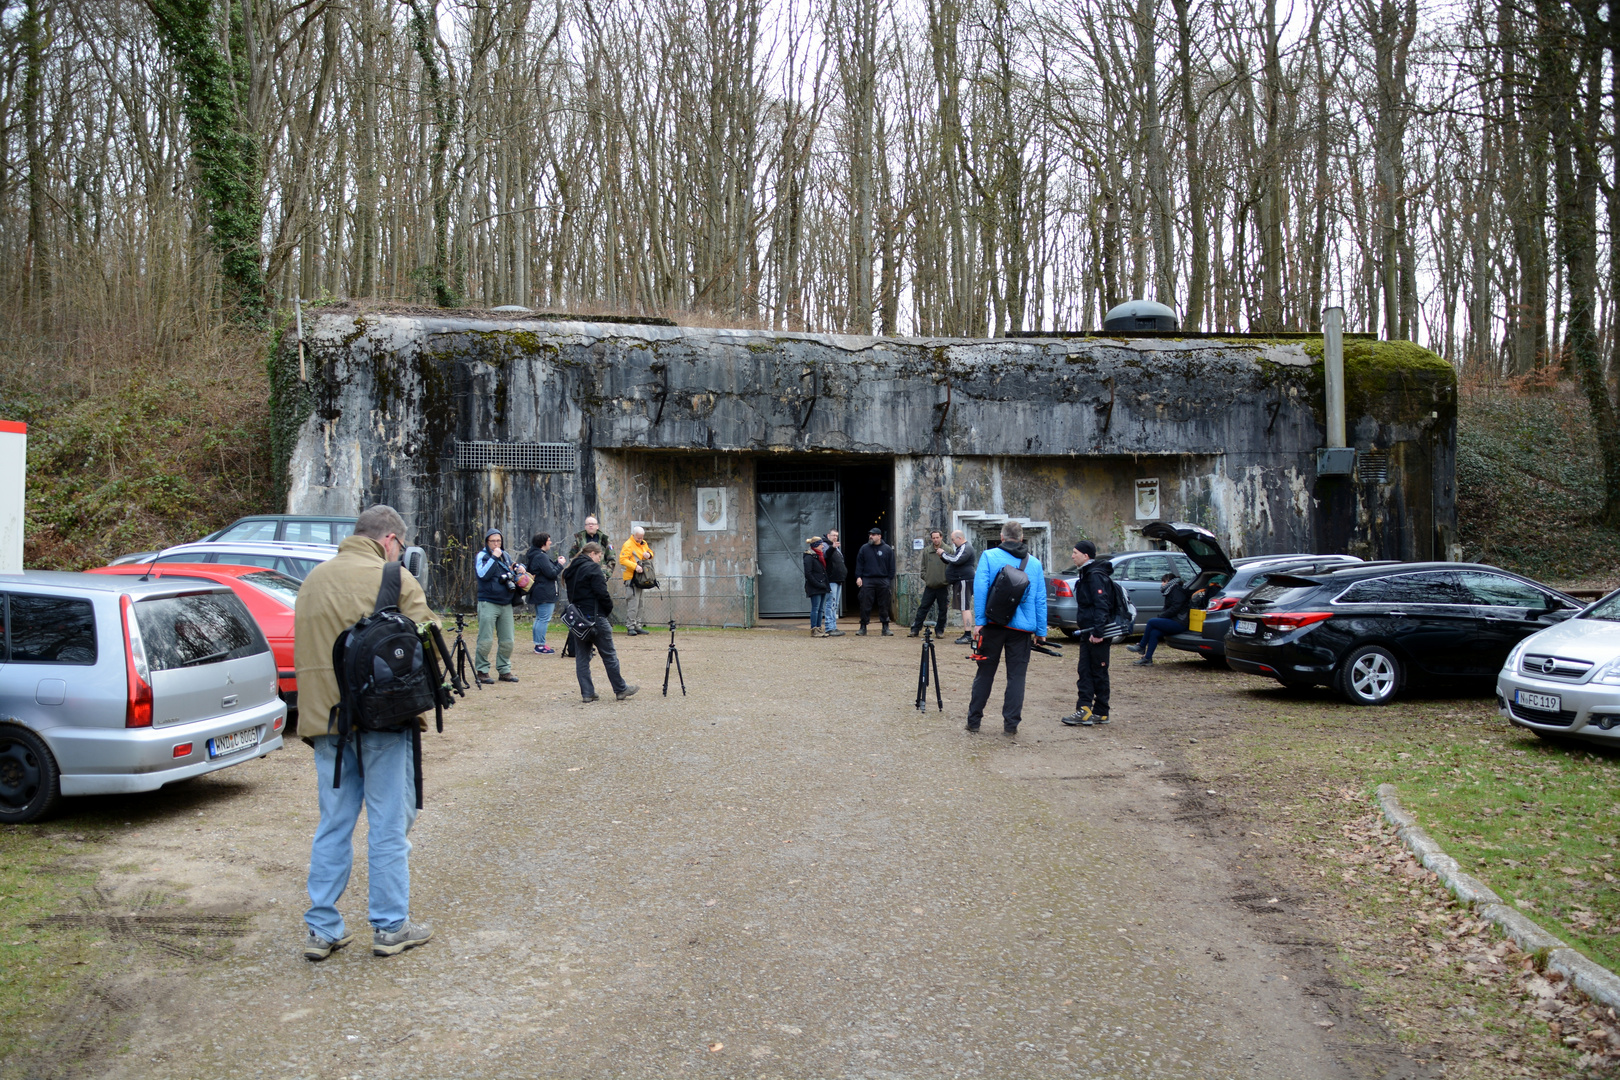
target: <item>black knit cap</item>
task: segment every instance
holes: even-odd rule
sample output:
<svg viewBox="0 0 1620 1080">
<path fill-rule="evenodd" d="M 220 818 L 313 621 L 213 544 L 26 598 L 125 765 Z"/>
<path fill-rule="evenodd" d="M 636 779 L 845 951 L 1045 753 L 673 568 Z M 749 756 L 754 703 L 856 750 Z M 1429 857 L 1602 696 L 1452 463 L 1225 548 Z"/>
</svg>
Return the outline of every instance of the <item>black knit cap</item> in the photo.
<svg viewBox="0 0 1620 1080">
<path fill-rule="evenodd" d="M 1096 545 L 1091 541 L 1082 539 L 1075 542 L 1074 548 L 1090 558 L 1095 558 L 1097 553 Z"/>
</svg>

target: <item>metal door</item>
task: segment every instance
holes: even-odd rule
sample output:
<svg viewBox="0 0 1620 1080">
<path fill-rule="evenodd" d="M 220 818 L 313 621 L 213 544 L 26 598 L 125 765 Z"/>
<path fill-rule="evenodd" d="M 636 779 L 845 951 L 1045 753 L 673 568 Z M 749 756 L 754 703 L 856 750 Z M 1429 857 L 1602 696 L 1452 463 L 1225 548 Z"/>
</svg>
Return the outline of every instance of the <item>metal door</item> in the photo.
<svg viewBox="0 0 1620 1080">
<path fill-rule="evenodd" d="M 760 616 L 809 616 L 809 599 L 805 594 L 802 556 L 807 538 L 838 526 L 839 499 L 835 484 L 833 490 L 760 492 L 757 496 L 757 548 L 760 573 L 758 599 Z"/>
</svg>

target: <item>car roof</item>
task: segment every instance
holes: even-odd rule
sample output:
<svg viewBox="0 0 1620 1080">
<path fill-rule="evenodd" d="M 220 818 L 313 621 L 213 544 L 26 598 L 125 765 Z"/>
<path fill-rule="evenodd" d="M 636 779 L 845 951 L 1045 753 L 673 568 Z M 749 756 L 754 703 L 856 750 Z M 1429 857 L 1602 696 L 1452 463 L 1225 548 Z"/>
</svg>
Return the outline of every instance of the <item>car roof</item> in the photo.
<svg viewBox="0 0 1620 1080">
<path fill-rule="evenodd" d="M 172 546 L 159 552 L 159 557 L 174 554 L 198 554 L 211 552 L 271 555 L 325 559 L 334 556 L 338 549 L 336 545 L 296 542 L 198 541 Z"/>
<path fill-rule="evenodd" d="M 192 573 L 225 577 L 242 577 L 256 573 L 277 573 L 272 568 L 225 563 L 191 563 L 166 560 L 158 563 L 127 563 L 92 569 L 87 573 L 134 576 L 152 573 L 157 576 L 173 576 L 179 574 Z"/>
<path fill-rule="evenodd" d="M 41 571 L 26 571 L 20 574 L 0 574 L 0 590 L 24 586 L 47 587 L 80 592 L 97 592 L 119 594 L 141 595 L 146 593 L 171 594 L 177 591 L 198 592 L 196 585 L 187 587 L 175 582 L 128 580 L 125 574 L 93 574 L 85 572 Z M 229 591 L 229 585 L 215 584 L 208 589 Z"/>
<path fill-rule="evenodd" d="M 273 520 L 278 521 L 334 521 L 352 523 L 357 522 L 357 517 L 329 514 L 257 514 L 244 516 L 234 520 L 223 528 L 228 528 L 244 522 Z"/>
</svg>

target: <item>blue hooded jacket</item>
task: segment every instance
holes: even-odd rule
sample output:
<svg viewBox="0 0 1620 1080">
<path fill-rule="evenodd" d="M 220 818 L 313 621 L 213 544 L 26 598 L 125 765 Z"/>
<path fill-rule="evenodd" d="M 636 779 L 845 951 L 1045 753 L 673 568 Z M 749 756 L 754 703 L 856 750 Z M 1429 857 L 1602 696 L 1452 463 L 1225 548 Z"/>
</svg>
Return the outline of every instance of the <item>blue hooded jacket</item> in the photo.
<svg viewBox="0 0 1620 1080">
<path fill-rule="evenodd" d="M 986 625 L 984 615 L 992 582 L 1003 566 L 1016 567 L 1029 552 L 1025 542 L 1004 542 L 987 550 L 979 557 L 974 578 L 974 608 L 976 624 L 981 628 Z M 1039 560 L 1031 556 L 1024 568 L 1030 583 L 1009 627 L 1044 637 L 1048 630 L 1045 575 Z"/>
</svg>

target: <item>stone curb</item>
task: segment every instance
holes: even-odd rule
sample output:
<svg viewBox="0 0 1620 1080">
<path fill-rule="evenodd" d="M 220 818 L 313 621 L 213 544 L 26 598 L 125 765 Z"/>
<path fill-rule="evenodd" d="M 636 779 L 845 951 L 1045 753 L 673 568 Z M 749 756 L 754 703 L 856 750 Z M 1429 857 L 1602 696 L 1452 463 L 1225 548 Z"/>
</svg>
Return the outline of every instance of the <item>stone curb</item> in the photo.
<svg viewBox="0 0 1620 1080">
<path fill-rule="evenodd" d="M 1446 854 L 1400 805 L 1396 788 L 1390 784 L 1381 784 L 1377 789 L 1377 801 L 1386 819 L 1396 828 L 1397 836 L 1425 867 L 1433 871 L 1461 903 L 1473 907 L 1478 915 L 1493 923 L 1526 952 L 1545 952 L 1547 967 L 1560 973 L 1587 996 L 1609 1008 L 1620 1010 L 1620 978 L 1547 932 L 1516 909 L 1507 904 L 1479 879 L 1462 871 L 1456 861 Z"/>
</svg>

